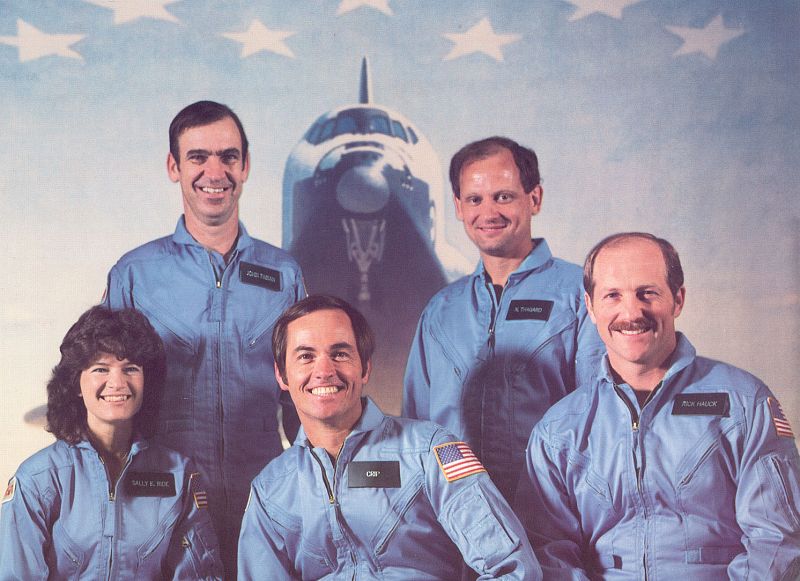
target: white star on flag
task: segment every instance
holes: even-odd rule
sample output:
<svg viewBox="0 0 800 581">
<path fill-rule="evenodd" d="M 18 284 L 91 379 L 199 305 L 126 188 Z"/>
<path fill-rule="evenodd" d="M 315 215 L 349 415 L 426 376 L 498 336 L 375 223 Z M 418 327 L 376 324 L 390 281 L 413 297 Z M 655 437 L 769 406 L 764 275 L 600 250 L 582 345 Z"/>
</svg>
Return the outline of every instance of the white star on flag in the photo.
<svg viewBox="0 0 800 581">
<path fill-rule="evenodd" d="M 672 55 L 675 56 L 697 52 L 704 53 L 710 60 L 715 60 L 719 50 L 722 45 L 746 32 L 743 28 L 726 28 L 724 25 L 721 13 L 710 21 L 705 28 L 697 28 L 673 26 L 666 26 L 667 30 L 683 39 L 683 45 Z"/>
<path fill-rule="evenodd" d="M 389 0 L 342 0 L 337 10 L 336 15 L 338 16 L 364 6 L 373 8 L 382 12 L 387 15 L 392 16 L 393 13 L 388 3 Z"/>
<path fill-rule="evenodd" d="M 443 60 L 451 60 L 477 52 L 482 52 L 500 62 L 503 62 L 503 54 L 500 47 L 520 40 L 522 36 L 518 34 L 496 34 L 488 18 L 484 18 L 464 33 L 446 33 L 442 35 L 455 44 Z"/>
<path fill-rule="evenodd" d="M 178 23 L 180 22 L 176 17 L 165 9 L 165 6 L 176 2 L 180 0 L 84 0 L 84 1 L 97 6 L 110 9 L 114 11 L 114 24 L 120 24 L 133 21 L 139 18 L 150 18 Z"/>
<path fill-rule="evenodd" d="M 284 43 L 284 39 L 296 34 L 296 32 L 269 29 L 262 23 L 258 19 L 254 19 L 247 30 L 241 33 L 231 32 L 221 34 L 227 38 L 242 43 L 242 48 L 241 57 L 244 58 L 262 51 L 267 51 L 291 58 L 296 57 L 289 47 Z"/>
<path fill-rule="evenodd" d="M 622 19 L 622 12 L 627 7 L 636 4 L 642 0 L 564 0 L 578 8 L 569 18 L 568 21 L 574 21 L 585 17 L 594 13 L 601 13 L 617 19 Z"/>
<path fill-rule="evenodd" d="M 68 47 L 86 37 L 81 34 L 48 34 L 39 30 L 21 19 L 17 19 L 17 37 L 0 36 L 0 43 L 17 47 L 20 62 L 31 61 L 46 56 L 53 55 L 84 60 L 81 55 Z"/>
</svg>

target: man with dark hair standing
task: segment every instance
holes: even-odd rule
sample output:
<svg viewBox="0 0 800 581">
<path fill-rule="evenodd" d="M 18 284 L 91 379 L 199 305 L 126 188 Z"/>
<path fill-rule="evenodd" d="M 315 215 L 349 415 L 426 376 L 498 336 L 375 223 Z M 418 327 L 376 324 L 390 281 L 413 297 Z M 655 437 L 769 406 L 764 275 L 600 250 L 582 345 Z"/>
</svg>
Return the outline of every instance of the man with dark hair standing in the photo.
<svg viewBox="0 0 800 581">
<path fill-rule="evenodd" d="M 412 418 L 431 419 L 469 442 L 506 498 L 511 501 L 524 466 L 525 447 L 533 426 L 553 403 L 576 388 L 582 374 L 602 353 L 602 345 L 581 301 L 580 267 L 554 257 L 544 239 L 531 239 L 531 218 L 541 210 L 543 194 L 535 152 L 507 138 L 493 137 L 466 145 L 451 159 L 450 176 L 456 213 L 470 239 L 477 246 L 481 259 L 474 273 L 455 282 L 436 294 L 423 312 L 410 353 L 405 376 L 403 415 Z"/>
<path fill-rule="evenodd" d="M 585 301 L 608 352 L 593 379 L 552 407 L 532 432 L 528 453 L 528 479 L 522 478 L 517 501 L 531 516 L 526 519 L 531 539 L 548 579 L 800 579 L 800 461 L 790 425 L 773 394 L 758 378 L 727 364 L 699 357 L 685 336 L 675 331 L 675 321 L 684 307 L 686 294 L 679 256 L 670 243 L 644 232 L 615 234 L 601 241 L 588 255 L 585 265 Z"/>
<path fill-rule="evenodd" d="M 173 235 L 150 242 L 124 255 L 109 273 L 106 304 L 113 308 L 132 307 L 145 313 L 162 338 L 167 353 L 168 375 L 160 407 L 157 441 L 195 458 L 209 482 L 209 505 L 220 542 L 228 578 L 235 578 L 237 539 L 250 481 L 266 463 L 282 451 L 278 427 L 279 389 L 272 373 L 271 328 L 279 313 L 305 295 L 300 269 L 288 253 L 250 237 L 238 218 L 240 197 L 250 169 L 248 142 L 240 120 L 227 105 L 202 100 L 183 109 L 170 124 L 167 169 L 171 181 L 181 184 L 184 212 Z M 285 431 L 292 438 L 297 428 L 296 414 L 287 398 L 283 414 Z"/>
<path fill-rule="evenodd" d="M 273 334 L 276 379 L 292 398 L 303 426 L 293 446 L 272 462 L 254 480 L 241 531 L 238 569 L 243 580 L 258 579 L 457 579 L 465 562 L 482 578 L 535 581 L 542 577 L 521 524 L 468 447 L 434 423 L 385 416 L 363 392 L 372 370 L 373 334 L 362 314 L 340 298 L 314 294 L 290 307 L 276 322 Z"/>
</svg>

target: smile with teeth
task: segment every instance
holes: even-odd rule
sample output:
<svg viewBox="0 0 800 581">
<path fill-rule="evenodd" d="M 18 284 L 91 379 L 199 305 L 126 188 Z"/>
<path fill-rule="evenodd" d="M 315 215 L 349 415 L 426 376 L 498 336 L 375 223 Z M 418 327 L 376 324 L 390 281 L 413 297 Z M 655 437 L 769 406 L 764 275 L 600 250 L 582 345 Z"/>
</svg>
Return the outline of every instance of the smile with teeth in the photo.
<svg viewBox="0 0 800 581">
<path fill-rule="evenodd" d="M 204 193 L 215 194 L 223 193 L 227 188 L 223 187 L 217 187 L 203 186 L 205 187 L 200 187 L 200 190 L 204 192 Z"/>
<path fill-rule="evenodd" d="M 313 395 L 329 395 L 334 394 L 341 390 L 341 387 L 333 386 L 325 386 L 321 387 L 316 387 L 310 390 Z"/>
<path fill-rule="evenodd" d="M 107 402 L 112 403 L 121 402 L 126 401 L 132 397 L 129 393 L 124 395 L 103 395 L 97 396 L 101 399 Z"/>
</svg>

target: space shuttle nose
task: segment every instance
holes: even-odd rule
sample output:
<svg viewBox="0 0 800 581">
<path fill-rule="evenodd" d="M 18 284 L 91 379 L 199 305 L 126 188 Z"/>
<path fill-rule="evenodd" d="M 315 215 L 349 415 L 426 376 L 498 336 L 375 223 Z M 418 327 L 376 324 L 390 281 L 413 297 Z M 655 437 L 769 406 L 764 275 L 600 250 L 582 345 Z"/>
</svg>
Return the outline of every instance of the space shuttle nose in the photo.
<svg viewBox="0 0 800 581">
<path fill-rule="evenodd" d="M 382 164 L 360 164 L 346 170 L 340 177 L 336 187 L 336 198 L 341 207 L 350 212 L 362 214 L 368 214 L 376 212 L 382 209 L 388 201 L 390 196 L 390 189 L 382 170 Z"/>
</svg>

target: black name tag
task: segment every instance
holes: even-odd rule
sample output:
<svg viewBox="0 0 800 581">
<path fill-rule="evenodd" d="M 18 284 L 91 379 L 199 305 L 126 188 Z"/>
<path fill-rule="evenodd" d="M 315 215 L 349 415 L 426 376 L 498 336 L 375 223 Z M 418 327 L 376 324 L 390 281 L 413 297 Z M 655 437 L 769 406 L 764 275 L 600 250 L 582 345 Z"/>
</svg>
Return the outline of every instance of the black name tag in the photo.
<svg viewBox="0 0 800 581">
<path fill-rule="evenodd" d="M 174 475 L 170 473 L 142 472 L 129 472 L 126 476 L 125 484 L 128 495 L 133 496 L 167 497 L 176 496 Z"/>
<path fill-rule="evenodd" d="M 353 461 L 348 466 L 348 488 L 363 488 L 367 487 L 378 488 L 398 488 L 401 486 L 399 461 Z"/>
<path fill-rule="evenodd" d="M 250 263 L 242 262 L 239 268 L 240 280 L 244 283 L 263 287 L 275 291 L 281 291 L 281 275 L 279 271 Z"/>
<path fill-rule="evenodd" d="M 537 320 L 548 321 L 553 305 L 553 301 L 545 300 L 512 300 L 509 307 L 507 315 L 507 320 Z"/>
<path fill-rule="evenodd" d="M 692 394 L 681 394 L 675 397 L 672 411 L 672 415 L 715 415 L 728 417 L 729 413 L 729 397 L 727 393 L 696 393 Z"/>
</svg>

